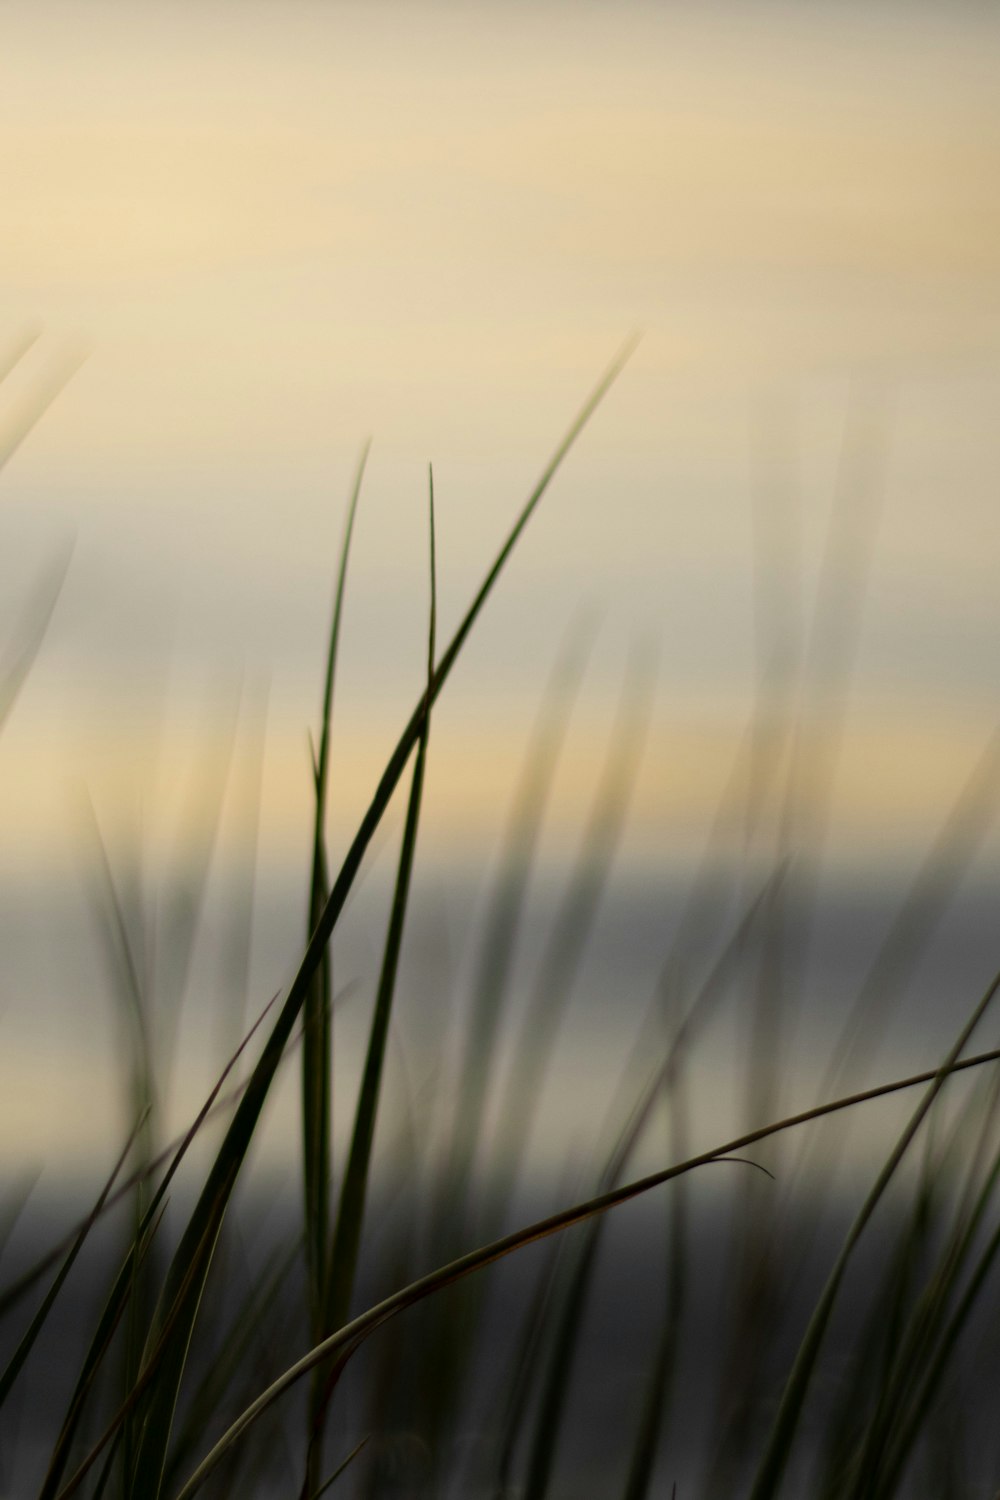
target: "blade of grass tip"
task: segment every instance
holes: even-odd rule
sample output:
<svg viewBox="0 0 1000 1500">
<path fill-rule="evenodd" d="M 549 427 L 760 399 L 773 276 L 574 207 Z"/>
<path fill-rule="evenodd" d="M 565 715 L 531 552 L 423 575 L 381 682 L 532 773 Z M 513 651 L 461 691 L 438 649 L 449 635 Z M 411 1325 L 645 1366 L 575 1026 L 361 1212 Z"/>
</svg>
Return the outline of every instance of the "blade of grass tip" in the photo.
<svg viewBox="0 0 1000 1500">
<path fill-rule="evenodd" d="M 327 1277 L 331 1297 L 324 1316 L 324 1333 L 346 1321 L 353 1289 L 362 1233 L 385 1054 L 416 847 L 430 727 L 430 689 L 435 665 L 437 602 L 433 477 L 431 469 L 429 494 L 430 586 L 427 669 L 427 703 L 413 773 L 388 928 L 366 1056 Z M 313 1414 L 314 1424 L 322 1421 L 323 1400 L 319 1390 Z"/>
<path fill-rule="evenodd" d="M 578 437 L 631 356 L 637 341 L 634 337 L 625 344 L 579 412 L 516 519 L 435 670 L 431 684 L 419 700 L 386 765 L 372 799 L 352 841 L 289 991 L 167 1272 L 158 1320 L 165 1322 L 182 1286 L 190 1285 L 187 1273 L 193 1254 L 205 1239 L 209 1219 L 222 1216 L 253 1136 L 272 1081 L 314 975 L 364 857 L 420 735 L 425 713 L 440 693 L 499 576 L 530 519 Z M 172 1414 L 200 1289 L 195 1286 L 185 1319 L 176 1320 L 178 1352 L 174 1363 L 164 1370 L 156 1394 L 157 1420 L 149 1425 L 149 1445 L 144 1444 L 138 1476 L 146 1486 L 144 1500 L 159 1496 L 164 1453 L 159 1449 L 169 1430 L 168 1412 Z"/>
<path fill-rule="evenodd" d="M 814 1367 L 838 1291 L 852 1253 L 890 1181 L 970 1038 L 992 1002 L 1000 985 L 999 973 L 985 991 L 907 1123 L 874 1183 L 850 1229 L 814 1311 L 793 1363 L 751 1492 L 750 1500 L 768 1500 L 776 1494 L 786 1468 Z"/>
<path fill-rule="evenodd" d="M 303 1179 L 310 1320 L 315 1338 L 323 1333 L 329 1229 L 330 1142 L 332 1107 L 332 1028 L 330 1014 L 331 984 L 330 958 L 328 950 L 306 992 L 304 1007 L 305 1032 L 302 1053 Z M 343 604 L 353 530 L 371 440 L 362 447 L 350 497 L 341 548 L 326 661 L 319 746 L 314 763 L 315 802 L 307 938 L 316 930 L 328 895 L 328 881 L 325 836 L 329 777 L 331 728 L 335 679 Z"/>
<path fill-rule="evenodd" d="M 4 1404 L 14 1383 L 47 1319 L 53 1305 L 98 1217 L 119 1173 L 132 1149 L 145 1121 L 144 1114 L 136 1122 L 108 1178 L 104 1184 L 93 1208 L 81 1227 L 51 1286 L 0 1377 L 0 1408 Z"/>
<path fill-rule="evenodd" d="M 758 1142 L 832 1114 L 927 1083 L 939 1084 L 944 1077 L 1000 1060 L 1000 1047 L 829 1102 L 754 1130 L 713 1149 L 557 1213 L 481 1247 L 429 1273 L 367 1310 L 316 1346 L 288 1369 L 234 1422 L 174 1499 L 191 1500 L 228 1449 L 270 1406 L 317 1364 L 335 1356 L 344 1363 L 374 1330 L 405 1309 L 522 1248 L 609 1211 L 687 1173 L 752 1146 Z M 990 991 L 1000 986 L 999 973 Z"/>
</svg>

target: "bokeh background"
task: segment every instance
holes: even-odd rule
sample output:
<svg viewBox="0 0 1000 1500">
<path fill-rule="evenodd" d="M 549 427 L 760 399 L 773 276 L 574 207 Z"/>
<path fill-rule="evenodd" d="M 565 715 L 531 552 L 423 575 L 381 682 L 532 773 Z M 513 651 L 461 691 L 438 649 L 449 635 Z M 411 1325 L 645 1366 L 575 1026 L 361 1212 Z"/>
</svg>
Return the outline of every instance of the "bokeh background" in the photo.
<svg viewBox="0 0 1000 1500">
<path fill-rule="evenodd" d="M 865 959 L 989 742 L 997 710 L 1000 333 L 1000 23 L 990 7 L 779 5 L 35 5 L 5 5 L 0 16 L 0 354 L 13 366 L 0 387 L 0 626 L 15 655 L 66 575 L 43 642 L 0 740 L 3 1026 L 0 1145 L 6 1170 L 45 1162 L 47 1177 L 101 1171 L 123 1128 L 116 1017 L 101 934 L 101 842 L 168 1010 L 188 991 L 170 1118 L 185 1118 L 238 1024 L 287 979 L 303 940 L 311 808 L 309 761 L 344 508 L 363 440 L 372 438 L 351 563 L 337 691 L 330 848 L 342 849 L 421 685 L 427 602 L 427 461 L 434 461 L 443 639 L 575 410 L 625 335 L 641 330 L 639 349 L 556 480 L 449 685 L 436 719 L 398 1026 L 416 1091 L 430 1087 L 443 1024 L 461 989 L 525 745 L 559 653 L 590 641 L 542 840 L 533 910 L 539 933 L 578 849 L 629 669 L 639 655 L 638 717 L 648 716 L 578 1004 L 557 1049 L 541 1155 L 575 1133 L 652 983 L 675 899 L 707 845 L 746 875 L 795 843 L 766 792 L 770 833 L 712 824 L 749 732 L 786 787 L 789 724 L 823 741 L 796 794 L 827 930 L 809 987 L 818 1021 L 786 1058 L 789 1099 L 823 1070 L 823 1017 Z M 990 799 L 981 788 L 954 878 L 965 892 L 891 1058 L 926 1063 L 995 962 Z M 392 838 L 373 869 L 337 975 L 371 994 Z M 213 848 L 208 900 L 189 976 L 167 975 L 171 913 Z M 705 1054 L 715 1128 L 726 1120 L 730 1035 Z M 268 1136 L 279 1161 L 294 1153 L 294 1099 Z M 344 1076 L 357 1060 L 346 1004 Z"/>
</svg>

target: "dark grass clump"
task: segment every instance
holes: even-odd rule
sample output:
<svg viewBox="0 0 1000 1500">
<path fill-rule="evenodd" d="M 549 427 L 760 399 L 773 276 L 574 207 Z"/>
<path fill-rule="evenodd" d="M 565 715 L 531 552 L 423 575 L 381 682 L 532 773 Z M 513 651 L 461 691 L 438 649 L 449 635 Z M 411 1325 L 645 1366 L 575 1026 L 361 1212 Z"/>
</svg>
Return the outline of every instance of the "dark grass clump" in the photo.
<svg viewBox="0 0 1000 1500">
<path fill-rule="evenodd" d="M 849 1088 L 852 1067 L 882 1032 L 971 854 L 996 784 L 992 745 L 872 959 L 831 1053 L 820 1099 L 792 1114 L 783 1103 L 816 881 L 801 853 L 820 849 L 867 552 L 857 541 L 857 488 L 838 502 L 808 643 L 837 702 L 820 739 L 786 683 L 764 685 L 700 868 L 665 920 L 661 969 L 588 1164 L 576 1163 L 557 1212 L 526 1212 L 537 1108 L 611 879 L 651 704 L 650 674 L 637 656 L 581 842 L 517 1016 L 515 971 L 538 900 L 537 850 L 590 634 L 576 633 L 557 664 L 529 750 L 481 933 L 469 1004 L 456 1015 L 453 1077 L 445 1064 L 430 1107 L 409 1102 L 394 1176 L 380 1169 L 394 1002 L 414 878 L 434 705 L 508 558 L 563 460 L 632 352 L 627 345 L 587 401 L 518 516 L 453 638 L 438 651 L 433 478 L 430 474 L 427 679 L 338 869 L 327 850 L 335 676 L 350 549 L 368 449 L 357 467 L 338 571 L 316 750 L 305 953 L 291 984 L 265 1008 L 180 1140 L 163 1142 L 161 1104 L 175 1039 L 149 992 L 143 932 L 97 835 L 100 909 L 118 1008 L 133 1129 L 89 1214 L 0 1290 L 9 1349 L 0 1376 L 0 1460 L 31 1440 L 15 1467 L 38 1496 L 186 1500 L 195 1495 L 522 1496 L 778 1497 L 987 1496 L 1000 1477 L 988 1445 L 998 1369 L 993 1272 L 1000 1243 L 997 1050 L 979 1040 L 1000 980 L 990 982 L 945 1053 L 916 1074 Z M 408 771 L 405 810 L 350 1138 L 333 1141 L 336 995 L 332 941 L 366 853 Z M 296 1216 L 263 1228 L 236 1196 L 284 1061 L 299 1052 L 303 1174 Z M 708 1149 L 692 1149 L 693 1116 L 708 1086 L 699 1047 L 732 1008 L 742 1063 L 733 1084 L 746 1127 Z M 832 1189 L 846 1122 L 881 1098 L 908 1100 L 893 1144 L 844 1214 L 845 1188 Z M 175 907 L 168 977 L 178 1003 L 191 964 L 214 842 L 213 824 Z M 7 713 L 41 640 L 55 594 L 47 584 L 0 683 L 0 712 Z M 220 1119 L 225 1132 L 201 1168 L 189 1149 Z M 35 1361 L 43 1409 L 26 1414 L 20 1396 Z M 744 870 L 726 856 L 736 834 L 748 852 Z M 663 1166 L 641 1176 L 640 1159 L 654 1149 Z"/>
</svg>

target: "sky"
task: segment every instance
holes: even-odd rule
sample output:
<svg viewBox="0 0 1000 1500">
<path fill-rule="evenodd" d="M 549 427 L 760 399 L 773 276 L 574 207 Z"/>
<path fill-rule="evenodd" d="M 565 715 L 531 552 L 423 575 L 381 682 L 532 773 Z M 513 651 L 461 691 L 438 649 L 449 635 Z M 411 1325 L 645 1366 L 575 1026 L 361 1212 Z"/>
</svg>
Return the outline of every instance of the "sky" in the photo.
<svg viewBox="0 0 1000 1500">
<path fill-rule="evenodd" d="M 248 790 L 231 792 L 228 817 L 246 831 L 261 753 L 260 860 L 295 871 L 309 839 L 309 757 L 345 502 L 363 443 L 372 438 L 351 562 L 336 703 L 334 842 L 351 830 L 421 686 L 427 622 L 427 463 L 434 464 L 441 640 L 446 638 L 575 411 L 633 329 L 642 342 L 547 494 L 439 706 L 425 818 L 428 848 L 449 860 L 491 848 L 553 662 L 576 632 L 595 632 L 552 817 L 556 845 L 575 839 L 634 652 L 654 660 L 650 734 L 632 800 L 631 848 L 640 859 L 683 857 L 703 839 L 755 702 L 772 689 L 787 707 L 805 682 L 816 723 L 846 695 L 830 834 L 843 857 L 860 861 L 922 850 L 992 732 L 998 688 L 1000 397 L 1000 19 L 981 6 L 345 4 L 57 5 L 38 0 L 0 10 L 0 360 L 35 338 L 0 386 L 0 453 L 22 435 L 0 474 L 0 637 L 17 645 L 22 618 L 68 557 L 67 574 L 40 653 L 0 740 L 4 879 L 70 879 L 84 857 L 89 803 L 110 843 L 169 850 L 199 837 L 198 766 L 208 783 L 234 741 Z"/>
<path fill-rule="evenodd" d="M 397 723 L 419 680 L 426 597 L 426 463 L 436 463 L 442 628 L 454 620 L 574 410 L 631 329 L 645 335 L 632 364 L 567 466 L 472 653 L 469 675 L 509 728 L 534 700 L 575 609 L 600 610 L 608 636 L 592 711 L 602 720 L 632 634 L 656 637 L 670 701 L 722 719 L 724 739 L 754 688 L 755 489 L 788 490 L 774 563 L 801 575 L 786 586 L 792 633 L 806 620 L 851 413 L 876 426 L 869 593 L 856 685 L 869 707 L 928 721 L 928 707 L 944 701 L 959 738 L 973 737 L 996 686 L 993 557 L 1000 444 L 993 417 L 1000 384 L 1000 120 L 994 89 L 1000 26 L 980 8 L 612 7 L 250 6 L 5 6 L 0 115 L 6 145 L 0 170 L 0 340 L 41 335 L 1 390 L 0 429 L 84 354 L 87 358 L 3 473 L 8 606 L 71 536 L 75 556 L 26 716 L 57 710 L 141 737 L 140 700 L 158 722 L 197 677 L 246 672 L 268 677 L 279 744 L 313 719 L 344 502 L 361 442 L 374 439 L 344 626 L 344 733 Z"/>
</svg>

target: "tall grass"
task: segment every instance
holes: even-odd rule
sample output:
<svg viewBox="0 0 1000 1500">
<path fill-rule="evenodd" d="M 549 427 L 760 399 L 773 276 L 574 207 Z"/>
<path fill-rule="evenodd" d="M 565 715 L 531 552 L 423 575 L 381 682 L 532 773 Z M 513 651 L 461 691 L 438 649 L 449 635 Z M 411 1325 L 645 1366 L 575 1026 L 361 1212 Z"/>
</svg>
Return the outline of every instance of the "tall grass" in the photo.
<svg viewBox="0 0 1000 1500">
<path fill-rule="evenodd" d="M 983 1493 L 962 1467 L 984 1430 L 983 1362 L 968 1351 L 1000 1248 L 997 1047 L 965 1055 L 992 1010 L 1000 976 L 989 984 L 946 1053 L 919 1072 L 845 1092 L 845 1063 L 877 1033 L 970 854 L 996 782 L 992 745 L 863 980 L 816 1104 L 782 1113 L 795 976 L 786 938 L 803 885 L 794 861 L 805 756 L 826 754 L 791 717 L 749 726 L 704 859 L 671 930 L 660 974 L 600 1131 L 598 1152 L 565 1189 L 569 1206 L 518 1222 L 539 1102 L 609 882 L 642 749 L 652 692 L 641 665 L 627 683 L 577 861 L 559 898 L 518 1026 L 512 1020 L 543 825 L 588 644 L 586 632 L 571 641 L 546 692 L 481 935 L 470 1004 L 456 1019 L 455 1078 L 443 1067 L 430 1108 L 411 1107 L 397 1204 L 377 1174 L 394 1004 L 414 880 L 433 706 L 537 505 L 632 351 L 623 348 L 586 402 L 516 518 L 451 641 L 438 651 L 433 475 L 429 475 L 426 681 L 335 874 L 327 845 L 336 668 L 352 538 L 367 456 L 363 451 L 347 508 L 315 746 L 306 948 L 295 976 L 248 1033 L 183 1136 L 165 1146 L 160 1101 L 174 1043 L 143 957 L 144 933 L 97 834 L 100 908 L 120 1018 L 131 1134 L 88 1214 L 0 1291 L 0 1314 L 16 1332 L 0 1378 L 0 1420 L 7 1422 L 44 1339 L 81 1321 L 59 1318 L 86 1261 L 103 1294 L 78 1343 L 61 1345 L 70 1396 L 61 1414 L 46 1396 L 32 1483 L 43 1500 L 77 1495 L 182 1500 L 198 1495 L 518 1495 L 537 1500 L 583 1491 L 560 1477 L 584 1365 L 610 1408 L 618 1376 L 611 1354 L 593 1335 L 609 1235 L 623 1206 L 662 1189 L 662 1214 L 643 1229 L 658 1268 L 623 1423 L 607 1420 L 613 1493 L 634 1500 L 657 1494 L 853 1497 Z M 350 1136 L 334 1141 L 332 1108 L 337 1008 L 331 947 L 362 861 L 409 766 L 411 776 Z M 300 1050 L 302 1211 L 265 1254 L 243 1243 L 234 1198 L 284 1064 Z M 814 1149 L 815 1126 L 917 1090 L 917 1100 L 846 1227 L 817 1183 L 837 1160 Z M 704 1150 L 690 1148 L 692 1103 L 704 1089 L 697 1046 L 743 984 L 745 1130 Z M 167 1015 L 175 1015 L 189 969 L 215 837 L 211 824 L 173 929 Z M 48 585 L 14 645 L 0 699 L 6 713 L 39 645 L 55 596 Z M 192 1195 L 170 1194 L 210 1120 L 227 1122 Z M 726 1258 L 719 1305 L 708 1316 L 698 1302 L 710 1255 L 694 1239 L 710 1230 Z M 728 1236 L 692 1204 L 691 1187 L 708 1171 L 732 1213 Z M 725 852 L 735 828 L 747 839 L 751 878 L 733 877 Z M 527 1268 L 496 1298 L 486 1268 L 513 1260 Z M 941 1435 L 963 1402 L 972 1409 L 969 1444 Z M 118 1237 L 115 1268 L 89 1251 L 111 1221 Z M 814 631 L 830 630 L 834 584 L 826 573 Z M 693 1431 L 691 1384 L 705 1394 L 704 1434 Z M 655 1144 L 664 1165 L 637 1177 L 637 1159 Z M 860 1261 L 871 1295 L 844 1297 Z M 847 1379 L 838 1388 L 823 1360 L 832 1345 Z M 850 622 L 838 638 L 838 670 L 845 674 Z M 238 1059 L 254 1057 L 247 1079 L 231 1085 Z M 848 571 L 866 564 L 834 537 Z M 474 1457 L 456 1446 L 472 1423 Z M 617 1319 L 630 1288 L 615 1285 Z M 596 1473 L 586 1494 L 610 1492 Z M 826 1271 L 814 1295 L 810 1265 Z M 392 1449 L 402 1425 L 411 1447 Z"/>
</svg>

